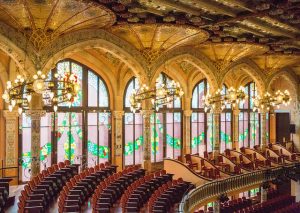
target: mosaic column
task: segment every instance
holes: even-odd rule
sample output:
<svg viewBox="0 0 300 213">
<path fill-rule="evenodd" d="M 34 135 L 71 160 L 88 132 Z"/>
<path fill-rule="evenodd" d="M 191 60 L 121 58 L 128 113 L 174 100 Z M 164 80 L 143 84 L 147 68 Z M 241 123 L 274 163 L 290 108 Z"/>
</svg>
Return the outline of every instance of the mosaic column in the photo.
<svg viewBox="0 0 300 213">
<path fill-rule="evenodd" d="M 143 135 L 144 139 L 143 158 L 143 168 L 148 171 L 151 171 L 151 115 L 153 114 L 153 110 L 142 110 L 141 113 L 143 116 Z"/>
<path fill-rule="evenodd" d="M 270 133 L 269 137 L 270 139 L 270 143 L 274 143 L 272 144 L 276 143 L 276 113 L 273 111 L 275 110 L 271 110 L 269 115 L 270 125 L 269 124 Z"/>
<path fill-rule="evenodd" d="M 123 166 L 123 158 L 122 154 L 123 144 L 123 119 L 124 111 L 114 111 L 113 113 L 115 121 L 115 135 L 114 150 L 114 164 L 116 164 L 120 170 Z"/>
<path fill-rule="evenodd" d="M 239 113 L 241 112 L 239 111 L 238 106 L 233 109 L 233 144 L 232 148 L 234 148 L 238 150 L 239 150 Z"/>
<path fill-rule="evenodd" d="M 185 139 L 183 143 L 183 157 L 186 154 L 190 154 L 191 152 L 191 120 L 192 110 L 184 110 L 184 125 L 185 123 L 184 129 L 184 133 Z"/>
<path fill-rule="evenodd" d="M 261 203 L 268 201 L 267 200 L 267 195 L 268 189 L 266 189 L 263 187 L 261 187 Z"/>
<path fill-rule="evenodd" d="M 264 111 L 262 111 L 260 112 L 261 118 L 261 150 L 264 152 L 267 145 L 266 130 L 266 113 L 268 112 Z"/>
<path fill-rule="evenodd" d="M 221 111 L 220 107 L 216 107 L 213 111 L 212 114 L 213 112 L 213 155 L 214 159 L 218 159 L 217 158 L 220 152 L 220 117 Z"/>
<path fill-rule="evenodd" d="M 220 201 L 218 200 L 214 202 L 213 211 L 215 213 L 220 213 Z"/>
<path fill-rule="evenodd" d="M 28 110 L 27 112 L 26 110 L 26 115 L 31 118 L 31 177 L 34 177 L 38 175 L 40 171 L 40 140 L 41 142 L 40 135 L 40 129 L 41 117 L 42 117 L 46 115 L 46 111 L 44 110 Z"/>
<path fill-rule="evenodd" d="M 6 167 L 10 167 L 17 166 L 18 164 L 18 116 L 19 116 L 17 111 L 15 111 L 9 112 L 8 110 L 4 110 L 5 124 L 6 129 L 5 134 L 5 165 Z"/>
</svg>

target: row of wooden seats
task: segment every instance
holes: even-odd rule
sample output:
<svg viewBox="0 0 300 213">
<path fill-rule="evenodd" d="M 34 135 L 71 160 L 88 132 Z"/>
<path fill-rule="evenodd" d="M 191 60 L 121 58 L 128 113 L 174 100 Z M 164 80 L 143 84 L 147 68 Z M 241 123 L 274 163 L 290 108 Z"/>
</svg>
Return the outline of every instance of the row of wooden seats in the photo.
<svg viewBox="0 0 300 213">
<path fill-rule="evenodd" d="M 173 179 L 171 174 L 166 174 L 166 170 L 162 170 L 145 176 L 140 178 L 130 185 L 125 191 L 121 199 L 121 206 L 123 210 L 123 212 L 139 212 L 142 207 L 147 203 L 153 192 L 165 183 Z"/>
<path fill-rule="evenodd" d="M 97 165 L 93 168 L 86 169 L 79 174 L 70 179 L 63 188 L 60 194 L 58 201 L 58 209 L 60 213 L 65 212 L 80 212 L 81 207 L 90 197 L 93 193 L 96 187 L 99 183 L 101 181 L 105 178 L 110 176 L 116 171 L 116 167 L 111 165 L 107 162 L 106 164 Z"/>
<path fill-rule="evenodd" d="M 115 203 L 119 200 L 123 193 L 126 188 L 136 180 L 141 177 L 145 176 L 145 170 L 140 168 L 138 167 L 140 166 L 130 166 L 132 167 L 128 167 L 121 172 L 119 172 L 108 178 L 107 178 L 98 185 L 92 198 L 92 202 L 93 212 L 102 212 L 100 213 L 110 212 L 111 209 Z"/>
<path fill-rule="evenodd" d="M 70 161 L 66 160 L 65 162 L 60 162 L 59 164 L 55 164 L 40 173 L 26 184 L 21 192 L 21 196 L 19 197 L 18 210 L 19 213 L 30 212 L 30 213 L 41 212 L 45 212 L 50 203 L 54 200 L 58 193 L 70 178 L 78 173 L 78 167 L 70 165 Z"/>
<path fill-rule="evenodd" d="M 174 205 L 180 202 L 183 196 L 187 191 L 188 189 L 192 189 L 190 183 L 184 182 L 182 178 L 180 178 L 177 180 L 169 181 L 161 186 L 156 190 L 154 192 L 150 198 L 148 204 L 148 212 L 151 213 L 163 213 L 168 212 L 174 208 Z"/>
<path fill-rule="evenodd" d="M 223 213 L 231 213 L 239 210 L 242 209 L 249 207 L 252 205 L 252 200 L 248 198 L 248 199 L 245 197 L 241 197 L 243 198 L 233 199 L 235 200 L 230 200 L 221 204 L 220 207 L 220 212 Z"/>
<path fill-rule="evenodd" d="M 250 207 L 245 208 L 236 212 L 237 213 L 267 213 L 276 212 L 281 209 L 285 208 L 295 203 L 295 198 L 294 196 L 286 195 L 282 195 L 278 197 L 277 197 L 262 203 L 256 204 Z"/>
<path fill-rule="evenodd" d="M 0 212 L 4 212 L 4 207 L 5 209 L 9 196 L 9 182 L 13 179 L 7 178 L 0 178 Z"/>
</svg>

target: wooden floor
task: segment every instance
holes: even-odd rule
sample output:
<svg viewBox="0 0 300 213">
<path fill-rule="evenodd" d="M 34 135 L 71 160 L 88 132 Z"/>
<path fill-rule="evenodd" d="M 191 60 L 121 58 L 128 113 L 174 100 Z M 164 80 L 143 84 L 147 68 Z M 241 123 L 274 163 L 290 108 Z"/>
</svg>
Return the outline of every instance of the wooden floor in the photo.
<svg viewBox="0 0 300 213">
<path fill-rule="evenodd" d="M 17 186 L 11 186 L 10 189 L 10 196 L 15 196 L 15 200 L 14 205 L 6 209 L 5 213 L 17 213 L 18 211 L 18 198 L 20 195 L 22 188 L 23 190 L 24 185 L 21 185 Z M 54 201 L 49 207 L 49 209 L 47 213 L 56 213 L 58 212 L 57 207 L 57 201 Z M 89 201 L 86 206 L 83 207 L 81 212 L 86 213 L 91 213 L 92 211 L 92 209 Z M 111 211 L 115 213 L 120 213 L 122 212 L 121 208 L 117 207 Z"/>
</svg>

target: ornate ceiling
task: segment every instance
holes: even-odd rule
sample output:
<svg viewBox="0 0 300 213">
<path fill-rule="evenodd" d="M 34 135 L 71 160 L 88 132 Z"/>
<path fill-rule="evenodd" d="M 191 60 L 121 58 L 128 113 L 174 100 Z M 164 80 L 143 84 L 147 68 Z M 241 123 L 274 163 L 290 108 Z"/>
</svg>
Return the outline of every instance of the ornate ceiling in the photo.
<svg viewBox="0 0 300 213">
<path fill-rule="evenodd" d="M 147 60 L 150 64 L 158 55 L 175 47 L 187 45 L 197 46 L 199 51 L 217 63 L 232 62 L 245 57 L 252 57 L 259 67 L 265 70 L 277 70 L 283 67 L 293 65 L 298 62 L 300 51 L 300 1 L 296 0 L 0 0 L 0 21 L 10 26 L 25 35 L 36 51 L 37 59 L 46 52 L 48 47 L 54 48 L 57 40 L 64 39 L 63 35 L 72 36 L 73 32 L 86 29 L 105 29 L 135 47 Z M 192 69 L 183 64 L 183 68 L 187 70 Z"/>
<path fill-rule="evenodd" d="M 270 47 L 269 52 L 273 52 L 296 53 L 300 52 L 300 2 L 296 0 L 179 0 L 0 0 L 0 20 L 26 34 L 38 50 L 46 46 L 47 41 L 52 39 L 57 36 L 80 29 L 109 27 L 113 25 L 123 25 L 129 23 L 135 23 L 152 24 L 165 23 L 179 25 L 187 25 L 197 27 L 206 31 L 209 33 L 209 40 L 214 42 L 231 41 L 244 41 L 268 45 Z"/>
<path fill-rule="evenodd" d="M 195 27 L 189 26 L 181 26 L 166 24 L 146 24 L 148 25 L 140 24 L 133 24 L 129 25 L 128 24 L 124 25 L 118 25 L 111 28 L 112 33 L 134 45 L 137 49 L 141 51 L 143 55 L 147 58 L 149 62 L 153 61 L 156 57 L 164 51 L 166 51 L 178 46 L 183 45 L 194 45 L 199 44 L 207 40 L 209 36 L 207 32 Z"/>
<path fill-rule="evenodd" d="M 111 26 L 115 21 L 115 16 L 113 12 L 104 6 L 97 4 L 89 4 L 78 1 L 70 0 L 0 0 L 0 20 L 24 33 L 38 50 L 44 48 L 50 40 L 52 40 L 58 36 L 74 31 L 87 28 L 97 28 Z"/>
</svg>

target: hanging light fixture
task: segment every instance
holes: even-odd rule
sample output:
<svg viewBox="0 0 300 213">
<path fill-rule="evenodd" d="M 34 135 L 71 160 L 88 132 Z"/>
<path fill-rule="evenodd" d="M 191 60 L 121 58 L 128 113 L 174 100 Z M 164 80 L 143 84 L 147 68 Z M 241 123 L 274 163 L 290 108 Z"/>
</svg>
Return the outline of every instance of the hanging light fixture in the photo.
<svg viewBox="0 0 300 213">
<path fill-rule="evenodd" d="M 29 103 L 31 102 L 32 96 L 35 93 L 41 95 L 45 106 L 52 106 L 54 111 L 57 111 L 58 104 L 65 103 L 69 103 L 70 106 L 75 100 L 76 102 L 78 92 L 80 88 L 78 78 L 75 74 L 71 74 L 68 72 L 66 72 L 62 75 L 55 74 L 53 78 L 46 79 L 46 75 L 40 71 L 36 71 L 38 72 L 34 75 L 33 74 L 33 79 L 26 79 L 19 74 L 16 79 L 13 83 L 10 81 L 7 82 L 6 89 L 2 97 L 7 104 L 9 104 L 8 107 L 9 111 L 12 111 L 17 105 L 19 114 L 21 114 L 25 111 L 29 109 Z"/>
<path fill-rule="evenodd" d="M 139 90 L 133 90 L 133 92 L 130 98 L 131 111 L 135 113 L 136 111 L 141 110 L 142 106 L 142 101 L 145 100 L 150 99 L 152 104 L 153 108 L 157 111 L 163 106 L 173 102 L 174 101 L 182 97 L 184 93 L 179 83 L 172 80 L 172 81 L 165 83 L 158 83 L 157 86 L 151 89 L 146 85 L 145 84 L 140 87 Z"/>
<path fill-rule="evenodd" d="M 276 106 L 278 107 L 276 108 L 280 108 L 280 105 L 283 104 L 286 106 L 290 104 L 291 99 L 290 94 L 288 90 L 286 90 L 283 92 L 279 90 L 277 91 L 276 91 L 274 95 L 272 95 L 268 92 L 266 93 L 261 97 L 259 96 L 255 97 L 253 104 L 254 104 L 253 110 L 254 112 L 257 111 L 259 112 L 264 109 L 268 111 Z"/>
<path fill-rule="evenodd" d="M 244 87 L 241 86 L 237 89 L 233 89 L 235 88 L 231 87 L 227 90 L 226 94 L 223 94 L 221 90 L 219 88 L 214 95 L 209 94 L 209 93 L 205 96 L 203 96 L 204 104 L 204 111 L 206 112 L 216 108 L 216 106 L 220 106 L 222 110 L 226 108 L 226 106 L 234 107 L 240 103 L 242 103 L 243 104 L 246 98 L 248 98 L 245 92 L 244 91 Z"/>
</svg>

